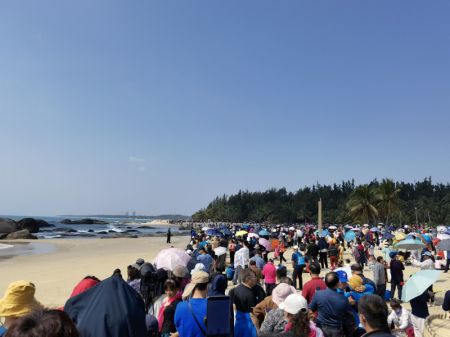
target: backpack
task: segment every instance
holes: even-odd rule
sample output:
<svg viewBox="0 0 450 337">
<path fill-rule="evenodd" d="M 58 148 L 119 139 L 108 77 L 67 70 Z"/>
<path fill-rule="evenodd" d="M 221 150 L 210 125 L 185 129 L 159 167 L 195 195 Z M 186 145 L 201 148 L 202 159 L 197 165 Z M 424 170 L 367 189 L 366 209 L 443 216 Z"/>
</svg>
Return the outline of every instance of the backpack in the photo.
<svg viewBox="0 0 450 337">
<path fill-rule="evenodd" d="M 217 271 L 224 272 L 226 268 L 226 254 L 221 254 L 223 255 L 218 256 L 216 260 L 216 264 L 215 268 Z"/>
</svg>

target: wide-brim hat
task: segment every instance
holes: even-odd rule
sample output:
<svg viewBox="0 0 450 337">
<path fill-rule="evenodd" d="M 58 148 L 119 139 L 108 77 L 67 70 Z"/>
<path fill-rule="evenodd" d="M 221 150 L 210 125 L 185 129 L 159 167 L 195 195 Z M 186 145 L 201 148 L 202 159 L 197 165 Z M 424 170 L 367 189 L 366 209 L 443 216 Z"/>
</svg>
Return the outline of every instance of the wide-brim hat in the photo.
<svg viewBox="0 0 450 337">
<path fill-rule="evenodd" d="M 191 297 L 196 285 L 201 284 L 208 283 L 209 279 L 209 274 L 203 271 L 196 271 L 192 276 L 191 281 L 185 288 L 183 292 L 182 297 L 184 299 Z"/>
<path fill-rule="evenodd" d="M 16 281 L 9 284 L 5 293 L 4 297 L 0 299 L 0 317 L 21 317 L 26 315 L 35 310 L 41 309 L 44 307 L 34 298 L 35 292 L 35 285 L 31 282 L 20 280 L 22 281 Z"/>
</svg>

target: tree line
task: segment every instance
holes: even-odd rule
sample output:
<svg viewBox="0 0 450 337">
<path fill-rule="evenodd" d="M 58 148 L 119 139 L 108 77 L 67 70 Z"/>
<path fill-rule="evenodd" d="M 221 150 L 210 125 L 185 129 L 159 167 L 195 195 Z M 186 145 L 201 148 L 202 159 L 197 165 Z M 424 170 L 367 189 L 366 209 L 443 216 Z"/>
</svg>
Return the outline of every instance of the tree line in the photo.
<svg viewBox="0 0 450 337">
<path fill-rule="evenodd" d="M 450 223 L 450 184 L 433 184 L 431 177 L 415 183 L 395 182 L 390 179 L 374 180 L 368 184 L 356 186 L 354 180 L 344 181 L 340 184 L 326 185 L 317 184 L 311 187 L 304 187 L 295 192 L 289 192 L 284 188 L 277 189 L 273 188 L 263 192 L 240 191 L 236 194 L 228 196 L 216 197 L 207 207 L 196 212 L 192 217 L 194 221 L 255 222 L 282 223 L 286 224 L 299 223 L 317 223 L 318 199 L 322 198 L 323 212 L 323 222 L 340 224 L 349 223 L 367 223 L 404 224 L 425 223 L 433 225 Z"/>
</svg>

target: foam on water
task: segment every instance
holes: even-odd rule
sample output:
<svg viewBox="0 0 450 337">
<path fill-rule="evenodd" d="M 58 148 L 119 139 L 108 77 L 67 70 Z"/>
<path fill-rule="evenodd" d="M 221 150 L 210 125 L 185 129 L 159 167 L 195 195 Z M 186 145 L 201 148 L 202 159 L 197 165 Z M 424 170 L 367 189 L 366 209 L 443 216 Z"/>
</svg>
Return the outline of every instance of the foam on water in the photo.
<svg viewBox="0 0 450 337">
<path fill-rule="evenodd" d="M 15 247 L 13 245 L 3 244 L 0 243 L 0 249 L 6 249 Z"/>
</svg>

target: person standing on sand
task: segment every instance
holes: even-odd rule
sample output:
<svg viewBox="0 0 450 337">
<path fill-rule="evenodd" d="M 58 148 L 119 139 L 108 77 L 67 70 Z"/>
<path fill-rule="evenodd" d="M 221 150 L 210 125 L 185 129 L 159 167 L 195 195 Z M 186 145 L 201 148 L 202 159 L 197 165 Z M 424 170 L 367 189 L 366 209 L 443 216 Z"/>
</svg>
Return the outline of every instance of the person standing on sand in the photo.
<svg viewBox="0 0 450 337">
<path fill-rule="evenodd" d="M 169 228 L 167 232 L 167 242 L 165 243 L 170 244 L 171 242 L 171 229 Z"/>
</svg>

